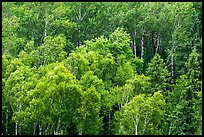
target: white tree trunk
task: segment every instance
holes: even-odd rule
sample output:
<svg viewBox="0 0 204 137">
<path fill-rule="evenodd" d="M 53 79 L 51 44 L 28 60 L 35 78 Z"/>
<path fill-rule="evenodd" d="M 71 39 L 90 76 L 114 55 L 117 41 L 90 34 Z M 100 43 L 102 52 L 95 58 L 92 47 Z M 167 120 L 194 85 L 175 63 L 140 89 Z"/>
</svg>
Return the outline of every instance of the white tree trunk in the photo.
<svg viewBox="0 0 204 137">
<path fill-rule="evenodd" d="M 47 36 L 47 29 L 48 21 L 46 13 L 47 14 L 46 12 L 45 14 L 46 18 L 45 16 L 45 21 L 44 34 L 44 41 Z M 42 55 L 43 53 L 43 64 L 44 66 L 46 62 L 46 58 L 44 54 L 45 54 L 45 49 L 43 49 L 42 53 L 43 51 Z"/>
<path fill-rule="evenodd" d="M 47 19 L 46 17 L 45 24 L 44 36 L 44 40 L 47 36 Z"/>
<path fill-rule="evenodd" d="M 47 11 L 45 9 L 45 21 L 44 34 L 44 40 L 47 36 L 47 28 L 48 24 Z"/>
<path fill-rule="evenodd" d="M 40 124 L 39 125 L 39 135 L 42 135 L 42 128 Z"/>
<path fill-rule="evenodd" d="M 141 59 L 143 59 L 144 51 L 144 36 L 142 34 L 141 45 Z"/>
<path fill-rule="evenodd" d="M 135 58 L 137 57 L 136 54 L 136 45 L 135 44 L 133 45 Z"/>
<path fill-rule="evenodd" d="M 157 54 L 159 47 L 160 42 L 159 39 L 159 33 L 156 38 L 156 43 L 155 56 Z"/>
<path fill-rule="evenodd" d="M 78 36 L 80 36 L 81 32 L 81 26 L 80 25 L 82 21 L 86 15 L 88 13 L 86 13 L 83 15 L 82 16 L 81 6 L 79 6 L 78 13 L 78 15 L 76 17 L 77 22 L 78 24 L 77 23 L 78 29 Z M 80 39 L 80 37 L 78 37 L 77 44 L 78 48 L 82 43 Z"/>
<path fill-rule="evenodd" d="M 59 130 L 61 121 L 60 116 L 58 119 L 57 130 L 56 128 L 57 134 L 59 134 Z"/>
<path fill-rule="evenodd" d="M 168 132 L 169 136 L 171 134 L 172 122 L 173 121 L 171 121 L 169 129 L 169 134 Z"/>
<path fill-rule="evenodd" d="M 171 61 L 171 84 L 173 84 L 174 80 L 173 78 L 174 74 L 174 65 L 173 58 L 173 54 L 172 52 Z"/>
<path fill-rule="evenodd" d="M 149 122 L 148 115 L 147 113 L 144 123 L 143 130 L 143 135 L 145 132 L 147 123 Z"/>
<path fill-rule="evenodd" d="M 136 124 L 135 126 L 135 135 L 137 135 L 137 130 L 138 126 Z"/>
<path fill-rule="evenodd" d="M 135 131 L 135 135 L 138 135 L 138 126 L 137 119 L 133 121 L 134 123 Z"/>
<path fill-rule="evenodd" d="M 135 58 L 137 57 L 136 54 L 136 38 L 137 34 L 135 30 L 135 34 L 133 36 L 133 47 Z"/>
<path fill-rule="evenodd" d="M 15 126 L 15 135 L 19 134 L 18 133 L 18 123 L 16 121 Z"/>
<path fill-rule="evenodd" d="M 78 135 L 82 135 L 83 133 L 83 128 L 81 126 L 78 131 Z"/>
<path fill-rule="evenodd" d="M 135 129 L 135 135 L 138 135 L 138 127 L 140 116 L 134 119 L 136 120 L 133 120 Z"/>
<path fill-rule="evenodd" d="M 143 129 L 143 135 L 145 132 L 145 130 L 147 122 L 147 118 L 145 118 Z"/>
</svg>

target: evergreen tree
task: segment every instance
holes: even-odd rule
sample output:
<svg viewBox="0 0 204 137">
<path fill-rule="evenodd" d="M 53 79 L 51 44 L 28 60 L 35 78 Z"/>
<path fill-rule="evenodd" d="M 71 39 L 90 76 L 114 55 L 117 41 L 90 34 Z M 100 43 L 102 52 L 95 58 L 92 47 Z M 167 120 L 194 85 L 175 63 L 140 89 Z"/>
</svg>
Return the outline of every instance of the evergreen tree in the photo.
<svg viewBox="0 0 204 137">
<path fill-rule="evenodd" d="M 177 134 L 194 135 L 199 127 L 200 124 L 198 124 L 201 117 L 199 113 L 197 113 L 199 110 L 198 106 L 199 102 L 198 92 L 201 90 L 201 84 L 198 78 L 199 78 L 199 65 L 197 59 L 197 55 L 195 46 L 191 54 L 190 53 L 188 61 L 186 64 L 187 73 L 183 75 L 178 79 L 173 92 L 173 96 L 175 105 L 175 109 L 174 107 L 173 112 L 175 119 L 173 119 L 175 125 L 174 126 L 172 130 L 172 134 Z"/>
<path fill-rule="evenodd" d="M 156 56 L 154 56 L 150 63 L 149 62 L 148 67 L 146 73 L 146 74 L 151 77 L 150 78 L 151 83 L 152 91 L 153 92 L 157 91 L 162 90 L 165 92 L 167 92 L 168 89 L 169 91 L 169 84 L 170 84 L 169 80 L 169 76 L 170 76 L 168 71 L 165 66 L 163 60 L 158 53 Z M 166 95 L 168 94 L 166 93 L 165 93 Z"/>
</svg>

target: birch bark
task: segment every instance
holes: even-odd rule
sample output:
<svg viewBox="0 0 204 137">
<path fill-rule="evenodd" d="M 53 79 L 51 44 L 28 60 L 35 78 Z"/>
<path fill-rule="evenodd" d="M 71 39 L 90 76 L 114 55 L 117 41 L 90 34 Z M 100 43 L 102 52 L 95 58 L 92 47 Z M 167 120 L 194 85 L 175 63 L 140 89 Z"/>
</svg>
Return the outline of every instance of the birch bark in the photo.
<svg viewBox="0 0 204 137">
<path fill-rule="evenodd" d="M 141 45 L 141 59 L 143 59 L 144 51 L 144 36 L 142 34 Z"/>
</svg>

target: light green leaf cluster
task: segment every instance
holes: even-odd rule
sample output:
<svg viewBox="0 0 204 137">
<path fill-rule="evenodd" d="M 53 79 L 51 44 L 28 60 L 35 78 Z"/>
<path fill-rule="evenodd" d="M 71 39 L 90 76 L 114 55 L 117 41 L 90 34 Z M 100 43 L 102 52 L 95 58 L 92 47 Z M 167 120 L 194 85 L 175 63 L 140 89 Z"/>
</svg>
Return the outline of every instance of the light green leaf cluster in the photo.
<svg viewBox="0 0 204 137">
<path fill-rule="evenodd" d="M 115 131 L 116 134 L 133 134 L 137 135 L 144 134 L 161 134 L 159 131 L 156 123 L 160 123 L 163 118 L 164 111 L 163 109 L 165 106 L 165 100 L 163 99 L 163 95 L 159 92 L 155 92 L 153 96 L 148 97 L 143 94 L 136 95 L 128 104 L 126 104 L 121 108 L 122 110 L 117 113 L 115 113 L 115 120 L 116 124 Z M 156 120 L 153 118 L 157 117 L 157 119 Z M 154 127 L 151 126 L 154 125 Z"/>
</svg>

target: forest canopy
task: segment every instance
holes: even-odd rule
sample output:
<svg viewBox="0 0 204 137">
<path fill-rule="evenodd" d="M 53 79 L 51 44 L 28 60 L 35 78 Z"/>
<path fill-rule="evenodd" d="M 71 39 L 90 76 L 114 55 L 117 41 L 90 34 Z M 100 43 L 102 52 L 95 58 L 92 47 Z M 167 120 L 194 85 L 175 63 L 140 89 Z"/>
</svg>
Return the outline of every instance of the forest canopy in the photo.
<svg viewBox="0 0 204 137">
<path fill-rule="evenodd" d="M 196 2 L 2 2 L 2 135 L 202 135 L 202 2 Z"/>
</svg>

